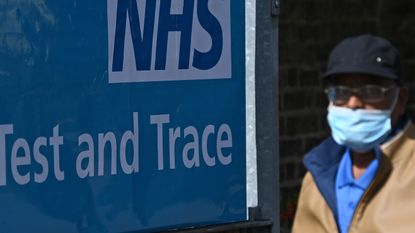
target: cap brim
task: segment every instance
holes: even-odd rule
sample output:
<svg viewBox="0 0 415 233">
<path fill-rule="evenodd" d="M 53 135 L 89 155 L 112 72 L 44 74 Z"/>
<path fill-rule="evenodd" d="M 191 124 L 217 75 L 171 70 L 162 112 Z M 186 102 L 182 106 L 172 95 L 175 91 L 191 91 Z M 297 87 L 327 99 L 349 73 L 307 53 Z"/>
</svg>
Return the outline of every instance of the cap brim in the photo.
<svg viewBox="0 0 415 233">
<path fill-rule="evenodd" d="M 323 79 L 330 77 L 339 75 L 352 74 L 364 74 L 381 77 L 393 80 L 399 80 L 399 76 L 395 73 L 393 71 L 392 73 L 390 68 L 376 66 L 370 65 L 355 65 L 340 64 L 342 65 L 337 65 L 326 71 L 321 77 Z"/>
</svg>

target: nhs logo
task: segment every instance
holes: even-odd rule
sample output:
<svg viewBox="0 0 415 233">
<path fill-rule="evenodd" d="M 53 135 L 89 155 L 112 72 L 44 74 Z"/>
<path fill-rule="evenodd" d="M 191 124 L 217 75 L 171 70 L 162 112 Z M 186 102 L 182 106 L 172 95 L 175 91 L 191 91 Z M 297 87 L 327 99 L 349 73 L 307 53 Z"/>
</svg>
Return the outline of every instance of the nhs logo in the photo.
<svg viewBox="0 0 415 233">
<path fill-rule="evenodd" d="M 107 0 L 108 30 L 108 61 L 109 83 L 149 82 L 156 81 L 214 79 L 222 79 L 231 78 L 231 0 Z"/>
</svg>

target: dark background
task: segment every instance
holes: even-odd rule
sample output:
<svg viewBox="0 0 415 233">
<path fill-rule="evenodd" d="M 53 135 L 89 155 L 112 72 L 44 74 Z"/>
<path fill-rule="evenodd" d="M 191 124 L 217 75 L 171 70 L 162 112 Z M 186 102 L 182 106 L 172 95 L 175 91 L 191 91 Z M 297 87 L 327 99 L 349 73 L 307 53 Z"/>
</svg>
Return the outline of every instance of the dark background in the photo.
<svg viewBox="0 0 415 233">
<path fill-rule="evenodd" d="M 281 12 L 279 28 L 279 40 L 280 60 L 279 81 L 280 161 L 280 176 L 281 192 L 280 199 L 281 225 L 282 231 L 288 231 L 291 227 L 302 178 L 305 173 L 305 169 L 302 164 L 302 159 L 305 153 L 329 135 L 329 131 L 326 121 L 326 109 L 328 103 L 324 94 L 322 84 L 319 77 L 325 69 L 328 54 L 336 44 L 346 37 L 369 33 L 384 37 L 397 47 L 401 54 L 403 74 L 411 94 L 408 110 L 412 113 L 415 108 L 415 100 L 413 91 L 415 86 L 415 1 L 401 0 L 282 0 L 281 4 Z"/>
</svg>

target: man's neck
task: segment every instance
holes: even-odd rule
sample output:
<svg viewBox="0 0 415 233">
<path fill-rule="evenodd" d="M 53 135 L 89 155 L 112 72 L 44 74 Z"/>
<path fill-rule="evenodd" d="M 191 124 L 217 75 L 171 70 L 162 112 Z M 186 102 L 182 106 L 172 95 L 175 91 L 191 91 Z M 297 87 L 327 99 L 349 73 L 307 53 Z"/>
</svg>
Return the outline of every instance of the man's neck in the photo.
<svg viewBox="0 0 415 233">
<path fill-rule="evenodd" d="M 352 152 L 352 170 L 353 176 L 356 180 L 357 179 L 365 172 L 367 168 L 373 160 L 374 158 L 375 160 L 375 153 L 372 149 L 371 151 L 362 153 L 354 152 Z"/>
</svg>

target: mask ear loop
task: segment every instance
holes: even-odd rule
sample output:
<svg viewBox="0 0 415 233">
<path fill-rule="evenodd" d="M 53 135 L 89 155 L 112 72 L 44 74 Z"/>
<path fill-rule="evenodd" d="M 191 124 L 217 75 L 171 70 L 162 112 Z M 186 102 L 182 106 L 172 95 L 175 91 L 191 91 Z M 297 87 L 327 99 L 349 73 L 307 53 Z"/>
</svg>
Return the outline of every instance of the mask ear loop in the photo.
<svg viewBox="0 0 415 233">
<path fill-rule="evenodd" d="M 329 101 L 328 107 L 327 108 L 327 112 L 330 112 L 331 109 L 336 108 L 341 108 L 337 106 L 336 106 L 333 101 Z"/>
<path fill-rule="evenodd" d="M 397 102 L 398 102 L 400 89 L 401 88 L 397 87 L 396 92 L 393 103 L 392 104 L 390 108 L 391 109 L 387 109 L 391 112 L 392 112 L 396 106 Z"/>
</svg>

